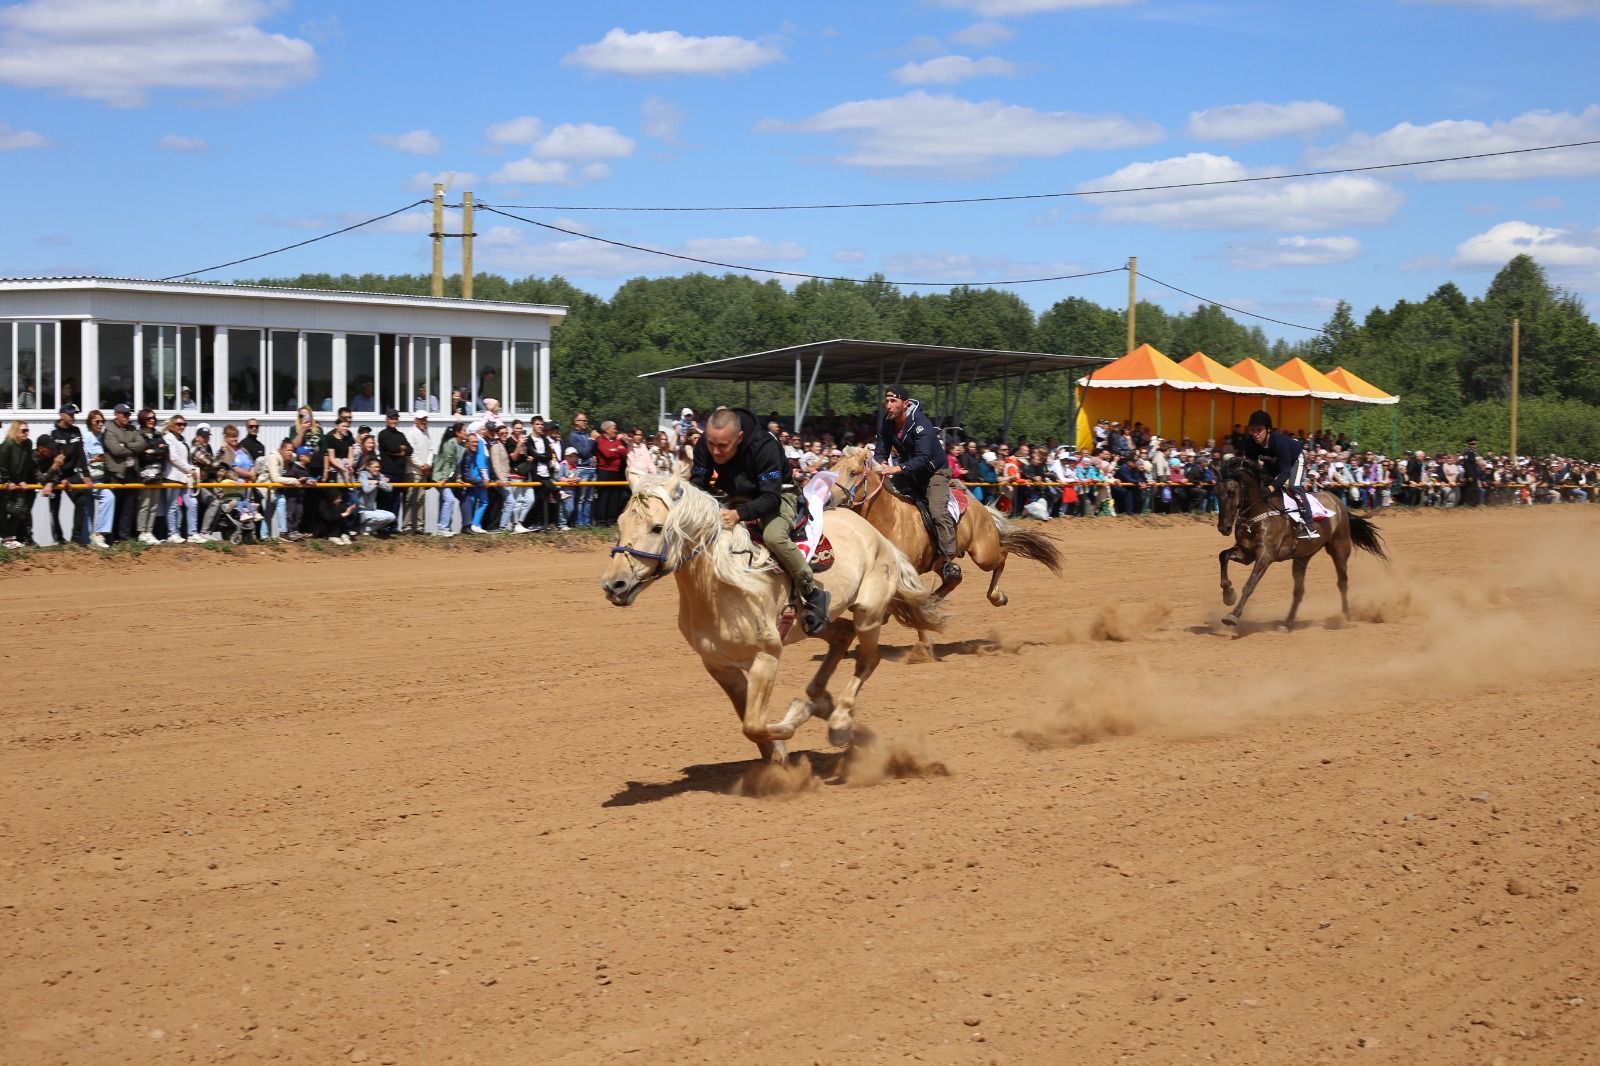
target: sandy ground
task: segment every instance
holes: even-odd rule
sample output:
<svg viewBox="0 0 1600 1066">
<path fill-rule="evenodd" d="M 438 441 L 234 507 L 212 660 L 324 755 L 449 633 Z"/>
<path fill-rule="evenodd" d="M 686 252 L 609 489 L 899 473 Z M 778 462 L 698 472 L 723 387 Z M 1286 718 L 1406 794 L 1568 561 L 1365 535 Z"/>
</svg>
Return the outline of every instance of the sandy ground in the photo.
<svg viewBox="0 0 1600 1066">
<path fill-rule="evenodd" d="M 1352 577 L 1358 620 L 1339 625 L 1330 564 L 1315 562 L 1300 629 L 1220 630 L 1215 528 L 1198 524 L 1055 523 L 1072 575 L 1058 580 L 1020 561 L 1008 577 L 1012 606 L 993 610 L 969 580 L 937 663 L 886 662 L 865 691 L 860 719 L 878 738 L 844 766 L 815 722 L 801 733 L 802 764 L 776 796 L 750 797 L 752 748 L 675 630 L 675 588 L 662 583 L 622 610 L 601 600 L 602 548 L 405 546 L 347 557 L 220 558 L 196 548 L 129 560 L 50 560 L 0 569 L 0 707 L 0 1059 L 7 1063 L 877 1063 L 1600 1063 L 1600 685 L 1597 508 L 1383 516 L 1394 566 L 1360 555 Z M 1286 610 L 1289 574 L 1281 568 L 1265 581 L 1247 616 L 1266 624 Z M 776 697 L 796 695 L 820 643 L 790 648 Z"/>
</svg>

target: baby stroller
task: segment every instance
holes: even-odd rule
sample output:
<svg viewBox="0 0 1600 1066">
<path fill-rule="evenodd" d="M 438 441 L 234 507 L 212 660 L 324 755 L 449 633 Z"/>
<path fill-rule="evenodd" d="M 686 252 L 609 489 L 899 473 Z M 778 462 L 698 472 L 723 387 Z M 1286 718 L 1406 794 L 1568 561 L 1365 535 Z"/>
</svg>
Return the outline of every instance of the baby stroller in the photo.
<svg viewBox="0 0 1600 1066">
<path fill-rule="evenodd" d="M 230 498 L 224 504 L 218 516 L 217 533 L 232 545 L 259 543 L 259 527 L 262 517 L 253 500 L 246 496 Z"/>
</svg>

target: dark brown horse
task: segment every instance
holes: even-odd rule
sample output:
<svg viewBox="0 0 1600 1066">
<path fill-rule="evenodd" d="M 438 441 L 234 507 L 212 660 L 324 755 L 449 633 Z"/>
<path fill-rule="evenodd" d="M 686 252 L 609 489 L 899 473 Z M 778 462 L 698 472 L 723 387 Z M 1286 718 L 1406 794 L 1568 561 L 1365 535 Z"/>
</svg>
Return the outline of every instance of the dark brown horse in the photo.
<svg viewBox="0 0 1600 1066">
<path fill-rule="evenodd" d="M 1379 531 L 1368 519 L 1352 514 L 1335 495 L 1324 492 L 1314 494 L 1333 514 L 1315 521 L 1319 539 L 1299 539 L 1292 519 L 1285 514 L 1281 497 L 1273 499 L 1260 465 L 1253 461 L 1232 454 L 1224 459 L 1219 473 L 1219 532 L 1234 535 L 1235 544 L 1219 554 L 1223 603 L 1233 607 L 1236 598 L 1227 567 L 1231 561 L 1254 565 L 1234 610 L 1221 619 L 1225 625 L 1236 626 L 1251 595 L 1271 563 L 1291 559 L 1294 583 L 1292 604 L 1283 628 L 1291 628 L 1304 592 L 1304 576 L 1311 557 L 1325 549 L 1334 563 L 1344 617 L 1349 618 L 1347 563 L 1353 546 L 1387 559 Z"/>
</svg>

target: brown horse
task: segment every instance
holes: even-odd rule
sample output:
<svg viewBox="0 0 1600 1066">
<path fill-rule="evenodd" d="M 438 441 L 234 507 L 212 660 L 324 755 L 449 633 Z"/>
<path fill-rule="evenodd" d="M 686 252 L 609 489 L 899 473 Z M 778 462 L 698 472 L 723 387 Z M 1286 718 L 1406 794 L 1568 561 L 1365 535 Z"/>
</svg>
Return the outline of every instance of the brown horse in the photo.
<svg viewBox="0 0 1600 1066">
<path fill-rule="evenodd" d="M 929 537 L 917 503 L 898 494 L 888 479 L 881 475 L 868 447 L 849 447 L 830 469 L 836 476 L 833 500 L 858 512 L 905 554 L 919 573 L 930 573 L 939 557 Z M 1039 531 L 1013 525 L 992 509 L 978 505 L 974 499 L 962 515 L 956 529 L 957 552 L 991 575 L 987 597 L 994 606 L 1004 606 L 1009 598 L 998 587 L 1008 558 L 1011 553 L 1043 564 L 1055 574 L 1062 572 L 1059 548 Z M 932 657 L 931 645 L 923 631 L 918 631 L 917 653 Z M 933 594 L 936 601 L 949 594 L 957 582 L 942 582 Z"/>
<path fill-rule="evenodd" d="M 1225 625 L 1236 626 L 1251 595 L 1271 563 L 1291 559 L 1294 584 L 1291 608 L 1282 628 L 1291 628 L 1304 593 L 1305 572 L 1312 556 L 1325 549 L 1334 563 L 1344 618 L 1349 619 L 1347 563 L 1353 546 L 1387 559 L 1379 531 L 1368 519 L 1352 514 L 1335 495 L 1324 492 L 1314 494 L 1334 514 L 1315 521 L 1319 539 L 1300 539 L 1296 534 L 1294 521 L 1285 513 L 1281 499 L 1272 499 L 1260 465 L 1234 454 L 1225 458 L 1220 469 L 1218 531 L 1235 536 L 1235 544 L 1219 554 L 1223 603 L 1234 606 L 1235 595 L 1228 571 L 1229 562 L 1255 564 L 1233 611 L 1221 618 Z"/>
</svg>

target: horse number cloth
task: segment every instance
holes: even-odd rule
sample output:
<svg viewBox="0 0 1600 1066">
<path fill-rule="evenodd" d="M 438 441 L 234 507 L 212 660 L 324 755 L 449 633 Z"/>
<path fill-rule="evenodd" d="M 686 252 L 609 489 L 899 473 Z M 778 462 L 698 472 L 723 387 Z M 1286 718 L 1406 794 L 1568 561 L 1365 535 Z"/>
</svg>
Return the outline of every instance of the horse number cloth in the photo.
<svg viewBox="0 0 1600 1066">
<path fill-rule="evenodd" d="M 1307 496 L 1310 506 L 1313 520 L 1331 517 L 1333 513 L 1315 494 L 1308 492 Z M 1297 522 L 1301 521 L 1299 509 L 1294 499 L 1288 493 L 1284 493 L 1282 499 L 1282 507 L 1284 511 L 1292 520 Z"/>
<path fill-rule="evenodd" d="M 797 538 L 797 547 L 814 571 L 821 571 L 832 565 L 832 548 L 823 533 L 823 512 L 829 501 L 832 489 L 838 476 L 830 471 L 822 471 L 813 475 L 806 483 L 802 491 L 807 505 L 806 521 L 802 539 Z"/>
</svg>

